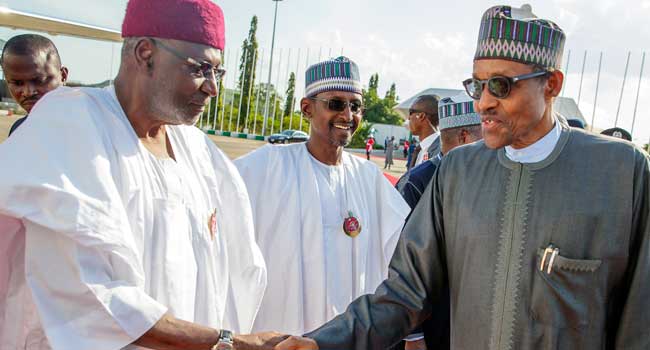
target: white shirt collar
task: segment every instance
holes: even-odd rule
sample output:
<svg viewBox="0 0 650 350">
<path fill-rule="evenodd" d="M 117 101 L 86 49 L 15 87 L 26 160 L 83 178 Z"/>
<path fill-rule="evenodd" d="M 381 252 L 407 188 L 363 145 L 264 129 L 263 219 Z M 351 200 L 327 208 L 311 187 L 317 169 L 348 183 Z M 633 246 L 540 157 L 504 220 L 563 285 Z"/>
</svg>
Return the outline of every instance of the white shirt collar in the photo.
<svg viewBox="0 0 650 350">
<path fill-rule="evenodd" d="M 421 140 L 420 145 L 422 150 L 427 150 L 439 136 L 441 132 L 437 131 L 432 134 Z"/>
<path fill-rule="evenodd" d="M 561 131 L 560 123 L 555 119 L 555 124 L 552 130 L 543 137 L 531 145 L 521 149 L 515 149 L 510 146 L 506 146 L 505 149 L 506 155 L 510 160 L 521 163 L 534 163 L 539 162 L 547 158 L 553 151 L 560 137 Z"/>
</svg>

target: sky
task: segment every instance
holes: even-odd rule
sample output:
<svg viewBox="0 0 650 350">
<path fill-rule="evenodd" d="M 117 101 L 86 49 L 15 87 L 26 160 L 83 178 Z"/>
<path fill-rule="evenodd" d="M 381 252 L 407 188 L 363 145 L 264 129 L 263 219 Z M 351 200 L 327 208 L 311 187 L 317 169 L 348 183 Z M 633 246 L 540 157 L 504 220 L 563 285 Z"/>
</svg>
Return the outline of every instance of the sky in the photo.
<svg viewBox="0 0 650 350">
<path fill-rule="evenodd" d="M 487 7 L 501 3 L 475 0 L 461 0 L 446 2 L 435 0 L 284 0 L 279 2 L 272 82 L 284 88 L 289 72 L 298 70 L 298 94 L 302 93 L 303 75 L 307 64 L 343 53 L 359 64 L 362 80 L 366 84 L 371 74 L 379 73 L 381 94 L 394 82 L 402 101 L 429 87 L 462 89 L 461 81 L 471 76 L 472 62 L 481 15 Z M 568 72 L 562 95 L 576 99 L 588 123 L 594 118 L 595 127 L 603 129 L 614 126 L 618 111 L 618 126 L 631 130 L 638 89 L 639 99 L 633 133 L 636 143 L 647 143 L 650 138 L 650 25 L 650 0 L 517 0 L 506 4 L 518 7 L 525 3 L 532 5 L 533 11 L 538 17 L 554 20 L 566 33 L 567 39 L 562 67 Z M 234 86 L 236 73 L 235 56 L 247 33 L 252 16 L 257 15 L 259 20 L 257 35 L 264 61 L 260 77 L 265 81 L 268 77 L 268 59 L 272 38 L 274 2 L 270 0 L 218 0 L 226 15 L 227 43 L 225 66 L 229 71 L 226 86 Z M 0 6 L 119 30 L 127 0 L 0 0 Z M 119 62 L 119 45 L 54 35 L 53 40 L 59 49 L 64 63 L 71 70 L 70 79 L 87 83 L 103 81 L 115 75 Z M 593 112 L 600 52 L 603 56 L 597 104 Z M 0 28 L 0 38 L 7 38 L 23 32 Z M 643 51 L 648 52 L 643 78 L 638 85 Z M 625 86 L 623 80 L 628 51 L 630 58 Z M 587 53 L 583 76 L 582 71 L 585 49 Z"/>
</svg>

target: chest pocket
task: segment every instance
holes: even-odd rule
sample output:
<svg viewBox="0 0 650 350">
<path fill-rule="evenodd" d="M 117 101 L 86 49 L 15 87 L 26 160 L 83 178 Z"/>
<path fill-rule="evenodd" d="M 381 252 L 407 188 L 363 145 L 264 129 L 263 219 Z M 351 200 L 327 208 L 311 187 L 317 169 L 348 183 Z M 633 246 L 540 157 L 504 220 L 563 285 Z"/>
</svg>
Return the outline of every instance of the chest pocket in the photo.
<svg viewBox="0 0 650 350">
<path fill-rule="evenodd" d="M 605 287 L 601 277 L 603 273 L 601 266 L 601 260 L 591 259 L 572 259 L 559 254 L 551 260 L 551 254 L 547 254 L 544 259 L 544 250 L 540 249 L 536 255 L 532 284 L 531 311 L 533 319 L 551 326 L 561 328 L 599 328 L 604 326 L 606 310 L 605 299 Z M 552 263 L 552 268 L 549 274 L 548 265 Z"/>
</svg>

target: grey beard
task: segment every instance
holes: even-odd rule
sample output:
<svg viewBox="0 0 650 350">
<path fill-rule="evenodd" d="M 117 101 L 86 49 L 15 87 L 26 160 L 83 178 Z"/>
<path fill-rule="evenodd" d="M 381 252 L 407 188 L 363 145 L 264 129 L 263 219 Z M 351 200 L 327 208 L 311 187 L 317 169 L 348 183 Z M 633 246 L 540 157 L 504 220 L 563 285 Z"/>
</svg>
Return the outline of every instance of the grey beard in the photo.
<svg viewBox="0 0 650 350">
<path fill-rule="evenodd" d="M 181 109 L 174 105 L 173 101 L 168 97 L 171 96 L 169 82 L 166 82 L 152 92 L 150 103 L 150 109 L 153 113 L 160 121 L 175 125 L 183 124 L 188 125 L 195 123 L 197 121 L 189 121 L 181 117 L 185 114 Z"/>
<path fill-rule="evenodd" d="M 351 141 L 351 138 L 346 140 L 337 140 L 334 138 L 329 138 L 330 144 L 337 147 L 344 147 L 348 145 Z"/>
</svg>

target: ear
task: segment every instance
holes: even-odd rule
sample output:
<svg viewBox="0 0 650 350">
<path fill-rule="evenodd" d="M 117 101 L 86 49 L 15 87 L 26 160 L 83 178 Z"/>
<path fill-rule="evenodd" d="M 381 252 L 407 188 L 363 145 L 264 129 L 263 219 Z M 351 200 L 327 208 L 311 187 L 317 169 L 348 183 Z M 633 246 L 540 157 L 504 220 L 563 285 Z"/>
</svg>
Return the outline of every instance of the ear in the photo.
<svg viewBox="0 0 650 350">
<path fill-rule="evenodd" d="M 60 70 L 61 74 L 61 80 L 63 85 L 65 85 L 67 81 L 68 77 L 68 72 L 69 74 L 67 67 L 63 66 L 62 66 Z"/>
<path fill-rule="evenodd" d="M 138 67 L 147 71 L 150 71 L 153 66 L 153 59 L 154 53 L 156 49 L 154 43 L 149 39 L 141 39 L 135 46 L 134 51 L 134 55 L 136 63 Z"/>
<path fill-rule="evenodd" d="M 546 81 L 544 92 L 547 98 L 553 98 L 559 95 L 563 85 L 564 77 L 563 73 L 558 70 L 549 73 L 549 77 Z"/>
<path fill-rule="evenodd" d="M 467 143 L 468 143 L 469 135 L 469 134 L 468 130 L 464 129 L 462 129 L 458 137 L 459 145 L 463 145 Z"/>
<path fill-rule="evenodd" d="M 308 98 L 305 97 L 300 100 L 301 111 L 306 118 L 311 119 L 313 112 L 313 107 L 312 100 Z"/>
</svg>

